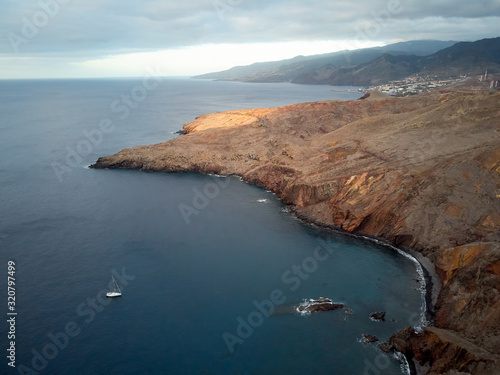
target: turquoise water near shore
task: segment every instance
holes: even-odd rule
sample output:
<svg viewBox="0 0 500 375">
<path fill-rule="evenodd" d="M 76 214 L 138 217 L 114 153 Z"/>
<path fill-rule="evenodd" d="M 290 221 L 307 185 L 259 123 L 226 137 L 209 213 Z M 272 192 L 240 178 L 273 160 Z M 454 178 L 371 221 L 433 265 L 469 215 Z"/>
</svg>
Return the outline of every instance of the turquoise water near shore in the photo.
<svg viewBox="0 0 500 375">
<path fill-rule="evenodd" d="M 8 260 L 16 262 L 16 369 L 9 368 L 5 358 L 1 372 L 16 374 L 22 365 L 41 374 L 378 374 L 402 374 L 399 361 L 382 355 L 375 346 L 360 343 L 362 334 L 371 333 L 384 340 L 403 327 L 418 324 L 422 311 L 422 295 L 415 264 L 395 251 L 370 242 L 322 230 L 296 220 L 273 194 L 233 178 L 184 174 L 167 174 L 120 170 L 94 170 L 86 168 L 100 156 L 114 153 L 123 148 L 166 141 L 185 123 L 204 113 L 243 108 L 267 107 L 327 99 L 356 99 L 358 94 L 331 92 L 331 87 L 282 84 L 251 84 L 163 78 L 154 88 L 141 90 L 143 79 L 0 81 L 0 198 L 0 261 L 6 271 Z M 292 309 L 304 299 L 322 296 L 344 304 L 354 311 L 353 315 L 342 310 L 299 316 Z M 111 300 L 102 297 L 113 273 L 123 289 L 123 297 Z M 0 324 L 1 349 L 7 352 L 7 322 Z M 181 204 L 198 209 L 186 222 L 179 208 Z M 385 322 L 370 321 L 369 314 L 376 311 L 387 311 Z"/>
</svg>

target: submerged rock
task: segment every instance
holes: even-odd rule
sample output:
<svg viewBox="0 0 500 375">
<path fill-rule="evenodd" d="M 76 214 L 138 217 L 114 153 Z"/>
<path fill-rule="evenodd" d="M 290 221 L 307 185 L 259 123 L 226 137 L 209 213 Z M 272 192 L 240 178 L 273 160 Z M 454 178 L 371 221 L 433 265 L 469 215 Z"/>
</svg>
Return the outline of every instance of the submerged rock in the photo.
<svg viewBox="0 0 500 375">
<path fill-rule="evenodd" d="M 346 314 L 350 314 L 350 315 L 354 314 L 354 311 L 346 306 L 344 306 L 344 310 Z"/>
<path fill-rule="evenodd" d="M 380 312 L 377 312 L 373 313 L 370 315 L 370 319 L 376 321 L 385 321 L 385 318 L 386 312 L 384 311 Z"/>
<path fill-rule="evenodd" d="M 317 299 L 312 299 L 306 300 L 297 307 L 296 311 L 302 314 L 304 314 L 321 311 L 329 311 L 338 309 L 344 307 L 344 305 L 339 303 L 335 303 L 329 298 L 321 297 Z"/>
<path fill-rule="evenodd" d="M 367 344 L 369 343 L 373 343 L 379 341 L 379 340 L 376 336 L 369 334 L 363 334 L 362 339 L 363 342 Z"/>
</svg>

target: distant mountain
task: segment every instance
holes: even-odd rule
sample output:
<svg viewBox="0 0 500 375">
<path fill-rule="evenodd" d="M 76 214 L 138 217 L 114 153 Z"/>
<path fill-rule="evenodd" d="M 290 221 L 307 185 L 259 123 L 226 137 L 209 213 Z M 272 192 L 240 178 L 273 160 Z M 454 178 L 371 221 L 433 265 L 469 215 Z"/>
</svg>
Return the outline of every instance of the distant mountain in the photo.
<svg viewBox="0 0 500 375">
<path fill-rule="evenodd" d="M 474 42 L 461 42 L 425 58 L 420 61 L 423 73 L 440 75 L 463 74 L 480 74 L 487 70 L 493 73 L 500 73 L 500 37 L 496 38 L 484 39 Z"/>
<path fill-rule="evenodd" d="M 500 73 L 500 36 L 499 38 L 485 39 L 474 42 L 461 42 L 428 56 L 395 56 L 387 54 L 379 57 L 368 63 L 354 67 L 347 75 L 352 85 L 371 85 L 382 84 L 392 80 L 401 79 L 417 73 L 424 76 L 436 77 L 441 79 L 456 78 L 462 75 L 481 75 L 487 70 L 491 73 Z M 331 84 L 338 84 L 339 79 L 335 80 L 330 77 Z"/>
<path fill-rule="evenodd" d="M 479 74 L 488 68 L 492 72 L 500 72 L 500 37 L 472 42 L 434 41 L 423 40 L 398 43 L 385 46 L 351 51 L 343 51 L 321 55 L 307 56 L 298 56 L 292 59 L 275 62 L 258 63 L 247 66 L 235 67 L 225 71 L 201 75 L 194 78 L 222 80 L 231 80 L 249 82 L 287 82 L 307 84 L 352 85 L 366 86 L 382 84 L 392 80 L 398 80 L 417 73 L 445 78 L 450 77 L 456 77 L 463 74 Z"/>
<path fill-rule="evenodd" d="M 300 56 L 290 59 L 272 62 L 261 62 L 246 66 L 237 66 L 225 71 L 205 74 L 194 77 L 194 78 L 251 82 L 282 82 L 286 81 L 293 82 L 297 80 L 302 81 L 304 77 L 311 74 L 316 70 L 321 71 L 330 70 L 335 67 L 349 67 L 369 62 L 385 54 L 397 55 L 407 55 L 411 54 L 421 56 L 429 55 L 457 43 L 454 41 L 442 41 L 420 40 L 418 41 L 402 42 L 380 47 L 369 48 L 350 51 L 343 51 L 317 55 L 307 56 Z"/>
</svg>

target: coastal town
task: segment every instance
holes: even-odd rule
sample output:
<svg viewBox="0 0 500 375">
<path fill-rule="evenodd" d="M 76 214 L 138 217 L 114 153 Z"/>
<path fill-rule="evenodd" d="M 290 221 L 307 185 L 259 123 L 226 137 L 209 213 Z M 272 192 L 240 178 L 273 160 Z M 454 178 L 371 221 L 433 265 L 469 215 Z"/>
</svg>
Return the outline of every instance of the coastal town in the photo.
<svg viewBox="0 0 500 375">
<path fill-rule="evenodd" d="M 436 77 L 432 77 L 420 75 L 417 74 L 398 81 L 392 81 L 383 85 L 369 87 L 369 90 L 376 90 L 395 97 L 402 97 L 416 95 L 425 92 L 429 92 L 435 89 L 447 87 L 452 85 L 470 82 L 475 84 L 476 90 L 478 85 L 485 89 L 489 89 L 492 91 L 500 90 L 498 79 L 485 72 L 485 74 L 478 77 L 471 77 L 464 75 L 454 79 L 439 79 Z"/>
</svg>

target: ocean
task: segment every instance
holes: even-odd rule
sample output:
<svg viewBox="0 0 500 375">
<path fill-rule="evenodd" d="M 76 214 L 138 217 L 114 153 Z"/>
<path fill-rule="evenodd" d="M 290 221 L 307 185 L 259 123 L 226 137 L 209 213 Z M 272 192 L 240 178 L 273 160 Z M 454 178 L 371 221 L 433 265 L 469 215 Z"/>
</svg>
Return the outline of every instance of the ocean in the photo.
<svg viewBox="0 0 500 375">
<path fill-rule="evenodd" d="M 0 262 L 4 320 L 0 326 L 1 374 L 357 374 L 402 374 L 405 370 L 397 359 L 379 352 L 376 345 L 362 343 L 362 334 L 376 335 L 381 343 L 404 326 L 420 324 L 423 306 L 419 269 L 413 261 L 394 250 L 372 242 L 317 228 L 295 219 L 274 194 L 231 177 L 152 173 L 124 170 L 95 170 L 87 168 L 101 156 L 111 154 L 124 148 L 167 141 L 185 124 L 201 114 L 236 109 L 279 106 L 308 101 L 358 98 L 361 94 L 333 91 L 331 86 L 219 82 L 181 78 L 143 78 L 131 79 L 31 80 L 0 80 Z M 303 315 L 294 310 L 304 299 L 327 297 L 350 308 Z M 111 299 L 104 297 L 113 275 L 122 290 L 122 297 Z M 370 313 L 386 311 L 385 321 L 370 321 Z M 181 207 L 195 207 L 196 215 L 183 216 Z"/>
</svg>

